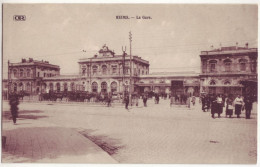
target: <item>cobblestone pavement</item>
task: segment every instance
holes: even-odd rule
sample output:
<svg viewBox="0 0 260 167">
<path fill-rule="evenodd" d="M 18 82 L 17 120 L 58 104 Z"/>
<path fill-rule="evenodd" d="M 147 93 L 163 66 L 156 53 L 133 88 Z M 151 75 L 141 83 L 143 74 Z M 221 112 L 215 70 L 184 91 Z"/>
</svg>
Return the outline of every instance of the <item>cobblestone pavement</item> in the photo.
<svg viewBox="0 0 260 167">
<path fill-rule="evenodd" d="M 179 163 L 191 163 L 195 164 L 199 163 L 238 164 L 249 164 L 256 163 L 257 155 L 257 122 L 256 103 L 254 106 L 254 110 L 252 114 L 252 119 L 246 120 L 243 113 L 242 118 L 226 118 L 223 113 L 221 118 L 212 119 L 209 112 L 203 112 L 200 110 L 201 106 L 197 103 L 189 109 L 181 106 L 170 107 L 169 100 L 161 100 L 160 103 L 155 105 L 153 101 L 149 99 L 147 107 L 133 107 L 128 110 L 119 105 L 109 107 L 93 106 L 89 106 L 85 104 L 59 104 L 52 103 L 48 104 L 44 103 L 23 103 L 19 106 L 21 111 L 32 111 L 36 109 L 41 112 L 33 112 L 33 116 L 38 118 L 34 121 L 41 121 L 50 124 L 57 125 L 63 128 L 73 129 L 94 142 L 111 155 L 114 159 L 120 163 Z M 4 111 L 8 111 L 8 106 L 4 104 Z M 65 138 L 63 142 L 69 142 Z"/>
</svg>

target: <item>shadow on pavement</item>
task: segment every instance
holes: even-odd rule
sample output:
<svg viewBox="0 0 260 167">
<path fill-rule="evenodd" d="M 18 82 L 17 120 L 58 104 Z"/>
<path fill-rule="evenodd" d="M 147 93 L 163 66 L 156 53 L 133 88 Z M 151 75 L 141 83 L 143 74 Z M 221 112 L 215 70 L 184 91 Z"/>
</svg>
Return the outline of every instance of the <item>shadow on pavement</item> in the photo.
<svg viewBox="0 0 260 167">
<path fill-rule="evenodd" d="M 112 138 L 104 135 L 95 135 L 91 134 L 96 130 L 87 129 L 83 129 L 85 130 L 80 130 L 79 133 L 93 142 L 100 147 L 105 151 L 111 156 L 112 156 L 118 153 L 119 150 L 125 147 L 124 145 L 123 147 L 121 140 Z"/>
<path fill-rule="evenodd" d="M 37 120 L 35 119 L 45 118 L 49 116 L 42 115 L 38 115 L 39 113 L 43 113 L 43 111 L 39 110 L 20 110 L 22 111 L 18 111 L 18 120 L 21 119 L 21 120 L 26 119 L 32 119 Z M 9 111 L 4 111 L 2 116 L 4 121 L 8 120 L 12 120 L 11 112 Z"/>
<path fill-rule="evenodd" d="M 22 128 L 4 131 L 3 135 L 7 137 L 6 138 L 5 145 L 2 150 L 2 162 L 5 163 L 12 162 L 10 163 L 33 162 L 37 162 L 39 159 L 42 162 L 50 162 L 48 161 L 43 161 L 46 159 L 52 159 L 52 162 L 55 162 L 55 159 L 65 156 L 78 156 L 83 155 L 94 154 L 100 151 L 97 146 L 92 143 L 91 141 L 87 140 L 80 134 L 76 131 L 70 128 L 56 127 L 37 127 L 33 128 Z M 65 162 L 69 162 L 69 158 L 64 158 Z"/>
</svg>

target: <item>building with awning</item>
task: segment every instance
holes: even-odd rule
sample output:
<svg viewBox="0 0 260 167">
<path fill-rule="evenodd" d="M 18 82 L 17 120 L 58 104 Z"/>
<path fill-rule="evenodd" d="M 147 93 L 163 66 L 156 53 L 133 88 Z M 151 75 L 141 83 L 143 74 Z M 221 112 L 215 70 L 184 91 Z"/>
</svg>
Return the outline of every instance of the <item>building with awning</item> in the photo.
<svg viewBox="0 0 260 167">
<path fill-rule="evenodd" d="M 173 88 L 172 82 L 174 81 L 178 81 L 182 83 L 183 87 L 180 91 L 179 93 L 181 94 L 185 94 L 199 95 L 199 90 L 200 84 L 199 75 L 200 74 L 193 71 L 190 71 L 186 72 L 168 72 L 152 73 L 148 75 L 142 76 L 141 75 L 139 80 L 136 84 L 135 82 L 136 87 L 136 91 L 140 92 L 141 93 L 147 91 L 152 91 L 152 92 L 164 94 L 164 93 L 169 94 L 172 92 Z"/>
</svg>

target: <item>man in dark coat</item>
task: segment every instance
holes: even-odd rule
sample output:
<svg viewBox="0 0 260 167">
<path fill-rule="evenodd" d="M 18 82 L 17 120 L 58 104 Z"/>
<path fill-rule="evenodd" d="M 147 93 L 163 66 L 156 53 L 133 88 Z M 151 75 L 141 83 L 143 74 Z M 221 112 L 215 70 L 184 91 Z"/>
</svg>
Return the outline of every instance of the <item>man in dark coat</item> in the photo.
<svg viewBox="0 0 260 167">
<path fill-rule="evenodd" d="M 110 107 L 111 105 L 112 97 L 112 93 L 109 93 L 107 97 L 107 107 Z"/>
<path fill-rule="evenodd" d="M 244 99 L 245 108 L 246 112 L 245 111 L 246 117 L 244 118 L 249 119 L 250 119 L 251 112 L 252 108 L 253 100 L 251 96 L 249 95 L 247 95 Z"/>
<path fill-rule="evenodd" d="M 212 118 L 216 118 L 214 117 L 215 113 L 218 113 L 218 106 L 217 102 L 216 97 L 217 96 L 213 95 L 211 97 L 211 110 Z"/>
<path fill-rule="evenodd" d="M 10 97 L 9 101 L 11 112 L 12 117 L 14 125 L 15 123 L 16 125 L 16 119 L 18 116 L 18 108 L 19 102 L 18 95 L 14 93 L 15 94 L 11 94 Z"/>
<path fill-rule="evenodd" d="M 127 94 L 125 94 L 125 109 L 128 109 L 129 101 L 129 95 Z"/>
<path fill-rule="evenodd" d="M 145 107 L 147 107 L 147 105 L 148 93 L 146 91 L 143 96 L 143 102 Z"/>
</svg>

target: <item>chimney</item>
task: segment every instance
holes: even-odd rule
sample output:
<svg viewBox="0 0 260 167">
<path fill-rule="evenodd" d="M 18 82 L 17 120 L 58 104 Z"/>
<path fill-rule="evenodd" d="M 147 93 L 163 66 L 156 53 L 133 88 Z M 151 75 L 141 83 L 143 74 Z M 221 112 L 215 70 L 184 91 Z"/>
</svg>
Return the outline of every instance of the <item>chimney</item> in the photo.
<svg viewBox="0 0 260 167">
<path fill-rule="evenodd" d="M 249 44 L 247 42 L 245 45 L 246 50 L 247 49 L 248 49 Z"/>
<path fill-rule="evenodd" d="M 238 48 L 238 42 L 236 42 L 236 51 Z"/>
</svg>

